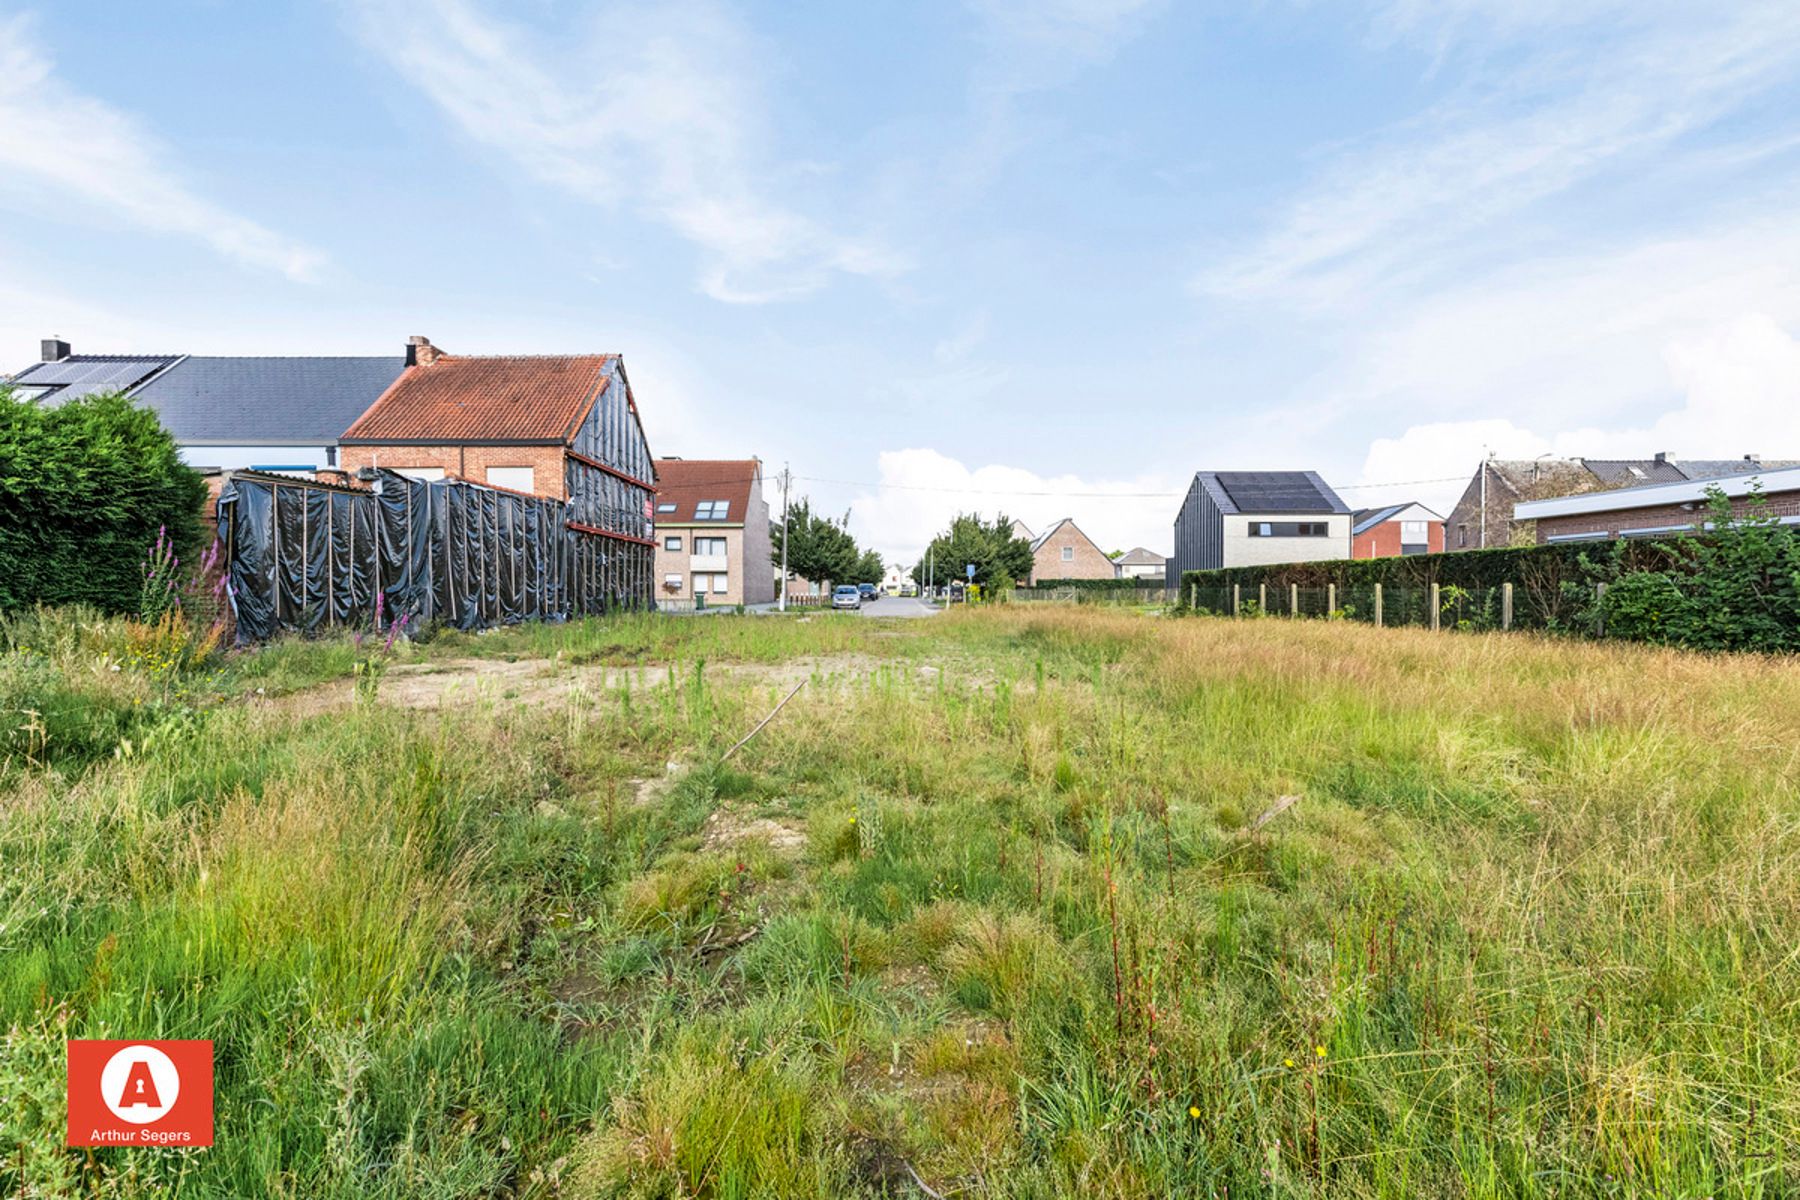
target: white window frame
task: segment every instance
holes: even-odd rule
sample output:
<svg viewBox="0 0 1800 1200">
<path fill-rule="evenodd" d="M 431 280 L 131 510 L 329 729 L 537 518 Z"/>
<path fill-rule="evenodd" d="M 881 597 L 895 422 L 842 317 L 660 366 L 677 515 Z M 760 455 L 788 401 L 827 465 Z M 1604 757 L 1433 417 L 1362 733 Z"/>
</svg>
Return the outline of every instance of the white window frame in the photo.
<svg viewBox="0 0 1800 1200">
<path fill-rule="evenodd" d="M 665 537 L 663 549 L 667 552 L 678 553 L 683 550 L 683 538 L 677 534 Z"/>
<path fill-rule="evenodd" d="M 1061 548 L 1061 558 L 1063 562 L 1073 562 L 1074 556 L 1074 546 L 1066 545 Z"/>
<path fill-rule="evenodd" d="M 710 556 L 725 557 L 727 553 L 728 539 L 723 537 L 695 536 L 693 540 L 693 549 L 692 553 L 696 556 Z"/>
</svg>

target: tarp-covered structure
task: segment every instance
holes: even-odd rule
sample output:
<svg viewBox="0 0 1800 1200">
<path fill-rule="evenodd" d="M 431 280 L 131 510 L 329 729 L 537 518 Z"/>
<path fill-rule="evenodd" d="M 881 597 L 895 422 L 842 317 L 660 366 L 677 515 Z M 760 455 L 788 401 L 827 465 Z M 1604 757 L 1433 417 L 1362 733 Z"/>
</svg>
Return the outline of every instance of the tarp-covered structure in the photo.
<svg viewBox="0 0 1800 1200">
<path fill-rule="evenodd" d="M 436 622 L 462 629 L 476 629 L 528 620 L 553 620 L 651 605 L 653 550 L 649 539 L 602 532 L 578 520 L 580 504 L 452 479 L 425 481 L 378 469 L 372 489 L 258 472 L 232 472 L 219 495 L 217 516 L 239 642 L 261 641 L 283 631 L 314 632 L 333 626 L 373 628 L 379 594 L 384 621 Z"/>
</svg>

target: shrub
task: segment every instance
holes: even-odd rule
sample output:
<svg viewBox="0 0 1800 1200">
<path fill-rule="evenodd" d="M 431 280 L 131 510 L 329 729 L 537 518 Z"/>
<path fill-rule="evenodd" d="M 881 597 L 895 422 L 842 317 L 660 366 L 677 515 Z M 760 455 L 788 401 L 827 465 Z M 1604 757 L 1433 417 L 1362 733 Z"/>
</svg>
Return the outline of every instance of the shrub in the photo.
<svg viewBox="0 0 1800 1200">
<path fill-rule="evenodd" d="M 153 413 L 116 394 L 81 397 L 50 408 L 0 388 L 0 486 L 0 612 L 37 604 L 89 604 L 109 612 L 138 612 L 146 594 L 145 555 L 165 527 L 170 557 L 189 558 L 205 538 L 198 519 L 207 491 L 201 476 L 181 462 L 175 443 Z"/>
</svg>

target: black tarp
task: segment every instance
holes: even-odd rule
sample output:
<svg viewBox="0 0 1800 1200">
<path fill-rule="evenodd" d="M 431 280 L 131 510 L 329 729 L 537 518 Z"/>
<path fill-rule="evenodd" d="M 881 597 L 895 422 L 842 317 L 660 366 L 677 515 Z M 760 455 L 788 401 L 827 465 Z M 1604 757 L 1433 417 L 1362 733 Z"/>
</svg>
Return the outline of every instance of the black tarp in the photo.
<svg viewBox="0 0 1800 1200">
<path fill-rule="evenodd" d="M 527 620 L 551 620 L 651 604 L 652 546 L 573 528 L 570 503 L 454 480 L 424 481 L 381 470 L 371 490 L 252 472 L 234 472 L 221 493 L 217 513 L 240 642 L 255 642 L 285 631 L 315 632 L 330 626 L 374 628 L 378 592 L 384 623 L 400 619 L 474 629 Z"/>
</svg>

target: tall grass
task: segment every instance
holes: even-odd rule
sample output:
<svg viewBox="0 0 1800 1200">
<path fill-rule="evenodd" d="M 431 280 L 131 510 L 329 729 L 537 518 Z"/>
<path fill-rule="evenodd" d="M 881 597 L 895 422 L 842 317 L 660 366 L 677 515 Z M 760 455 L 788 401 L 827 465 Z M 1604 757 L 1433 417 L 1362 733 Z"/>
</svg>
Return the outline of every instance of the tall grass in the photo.
<svg viewBox="0 0 1800 1200">
<path fill-rule="evenodd" d="M 20 1150 L 0 1160 L 0 1192 L 37 1194 L 842 1196 L 917 1192 L 1003 1196 L 1785 1196 L 1800 1191 L 1800 876 L 1800 668 L 1786 661 L 1324 623 L 1153 620 L 1121 612 L 1018 606 L 917 622 L 627 619 L 433 640 L 422 656 L 535 655 L 567 668 L 681 661 L 682 671 L 653 688 L 575 689 L 559 711 L 484 702 L 429 711 L 284 703 L 250 688 L 349 671 L 337 643 L 297 644 L 226 664 L 193 729 L 131 753 L 14 763 L 0 815 L 0 1111 Z M 220 1054 L 219 1141 L 205 1153 L 61 1150 L 61 1037 L 211 1036 Z M 701 660 L 763 663 L 841 656 L 725 768 L 715 758 L 778 699 L 751 671 L 714 679 Z M 81 652 L 30 652 L 57 686 L 144 688 L 138 667 L 90 679 Z"/>
</svg>

